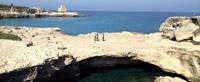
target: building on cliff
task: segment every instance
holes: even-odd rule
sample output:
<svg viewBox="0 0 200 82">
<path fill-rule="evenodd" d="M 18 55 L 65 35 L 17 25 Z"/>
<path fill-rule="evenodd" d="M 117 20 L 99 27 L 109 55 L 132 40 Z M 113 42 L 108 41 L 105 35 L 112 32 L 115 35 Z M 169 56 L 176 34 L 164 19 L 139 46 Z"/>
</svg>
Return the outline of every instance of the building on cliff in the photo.
<svg viewBox="0 0 200 82">
<path fill-rule="evenodd" d="M 10 11 L 11 13 L 14 12 L 14 8 L 12 3 L 11 6 Z"/>
<path fill-rule="evenodd" d="M 58 7 L 58 12 L 64 13 L 68 11 L 67 10 L 66 5 L 60 5 L 59 9 Z"/>
</svg>

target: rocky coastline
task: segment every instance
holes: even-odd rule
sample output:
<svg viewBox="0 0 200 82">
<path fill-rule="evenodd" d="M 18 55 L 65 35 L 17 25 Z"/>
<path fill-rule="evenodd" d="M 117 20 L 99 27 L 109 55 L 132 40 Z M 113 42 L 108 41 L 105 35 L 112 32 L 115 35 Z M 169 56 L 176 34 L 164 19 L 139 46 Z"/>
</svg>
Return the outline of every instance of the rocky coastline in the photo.
<svg viewBox="0 0 200 82">
<path fill-rule="evenodd" d="M 7 18 L 32 18 L 47 17 L 77 17 L 80 15 L 76 12 L 71 12 L 61 13 L 57 12 L 51 13 L 37 13 L 33 14 L 29 13 L 25 13 L 11 12 L 13 13 L 9 12 L 0 12 L 0 19 Z"/>
<path fill-rule="evenodd" d="M 21 38 L 21 40 L 14 40 L 0 39 L 0 53 L 1 51 L 0 60 L 0 82 L 43 82 L 47 81 L 50 82 L 54 82 L 68 78 L 69 79 L 75 78 L 81 74 L 81 70 L 85 69 L 107 67 L 113 67 L 119 65 L 131 65 L 135 66 L 142 65 L 138 67 L 145 68 L 142 66 L 149 66 L 149 68 L 157 68 L 156 70 L 165 72 L 174 75 L 172 76 L 165 75 L 167 76 L 156 77 L 155 82 L 200 82 L 200 48 L 199 41 L 200 17 L 171 17 L 162 24 L 161 23 L 160 32 L 147 34 L 135 33 L 129 32 L 125 32 L 105 33 L 105 41 L 94 41 L 94 37 L 96 33 L 82 34 L 75 36 L 65 34 L 61 32 L 61 29 L 57 28 L 38 28 L 22 27 L 0 26 L 0 32 L 10 34 L 17 36 Z"/>
</svg>

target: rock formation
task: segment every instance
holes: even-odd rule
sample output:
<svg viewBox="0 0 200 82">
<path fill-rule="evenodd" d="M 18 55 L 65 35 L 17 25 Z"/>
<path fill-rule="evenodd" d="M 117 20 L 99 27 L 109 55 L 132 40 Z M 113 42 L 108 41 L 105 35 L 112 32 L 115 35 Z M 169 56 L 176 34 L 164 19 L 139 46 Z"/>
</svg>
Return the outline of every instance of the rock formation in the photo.
<svg viewBox="0 0 200 82">
<path fill-rule="evenodd" d="M 172 17 L 168 18 L 162 25 L 161 24 L 160 31 L 163 32 L 163 36 L 168 38 L 171 39 L 176 39 L 176 41 L 180 41 L 187 40 L 194 38 L 194 42 L 195 41 L 199 40 L 195 38 L 199 37 L 197 36 L 198 34 L 193 32 L 197 31 L 196 30 L 200 29 L 200 17 Z"/>
<path fill-rule="evenodd" d="M 172 77 L 167 76 L 165 77 L 161 77 L 155 78 L 157 79 L 153 82 L 188 82 L 184 80 L 177 77 L 172 78 Z"/>
<path fill-rule="evenodd" d="M 182 18 L 170 18 L 167 23 L 163 23 L 160 29 L 164 34 L 159 32 L 157 33 L 145 34 L 133 33 L 129 32 L 113 33 L 104 33 L 106 41 L 94 41 L 95 33 L 85 34 L 81 34 L 76 36 L 66 35 L 61 32 L 59 28 L 40 28 L 16 27 L 0 26 L 0 32 L 12 34 L 17 36 L 21 38 L 21 41 L 8 40 L 4 39 L 0 39 L 0 53 L 1 51 L 0 60 L 0 82 L 22 82 L 29 82 L 33 81 L 37 82 L 44 81 L 52 77 L 57 77 L 57 79 L 69 78 L 78 76 L 81 73 L 79 68 L 83 68 L 81 63 L 85 62 L 84 63 L 90 67 L 95 67 L 114 66 L 120 64 L 128 64 L 145 63 L 157 67 L 163 71 L 174 74 L 175 76 L 190 82 L 200 82 L 200 50 L 200 46 L 194 44 L 190 42 L 178 42 L 192 37 L 194 36 L 192 32 L 200 27 L 198 25 L 198 20 L 195 22 L 190 20 L 191 18 L 184 17 Z M 185 26 L 177 25 L 184 29 L 181 29 L 176 31 L 175 29 L 170 26 L 174 23 L 180 22 Z M 71 72 L 71 75 L 68 77 L 67 76 L 58 78 L 60 75 L 60 73 Z M 173 38 L 176 38 L 178 41 L 169 40 Z M 185 33 L 189 36 L 180 36 Z M 190 30 L 186 32 L 181 32 L 186 30 L 185 29 Z M 73 65 L 69 68 L 74 70 L 68 70 L 70 65 Z M 95 58 L 104 58 L 99 60 Z M 92 62 L 88 62 L 87 60 L 92 60 Z M 199 34 L 194 32 L 197 36 Z M 192 29 L 188 28 L 192 26 Z M 169 39 L 164 37 L 168 37 Z"/>
<path fill-rule="evenodd" d="M 200 29 L 197 29 L 197 30 L 193 32 L 193 41 L 200 43 Z"/>
<path fill-rule="evenodd" d="M 36 16 L 33 14 L 20 13 L 16 13 L 2 12 L 0 10 L 0 18 L 32 18 Z"/>
</svg>

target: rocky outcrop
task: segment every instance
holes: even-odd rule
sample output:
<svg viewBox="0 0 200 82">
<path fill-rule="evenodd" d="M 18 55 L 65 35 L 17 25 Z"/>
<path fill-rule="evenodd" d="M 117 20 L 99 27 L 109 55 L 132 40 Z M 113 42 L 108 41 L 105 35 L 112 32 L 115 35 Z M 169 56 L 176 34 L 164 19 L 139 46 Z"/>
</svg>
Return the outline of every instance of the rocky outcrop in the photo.
<svg viewBox="0 0 200 82">
<path fill-rule="evenodd" d="M 172 78 L 174 77 L 165 76 L 167 77 L 157 77 L 155 81 L 153 82 L 188 82 L 180 78 L 176 77 Z"/>
<path fill-rule="evenodd" d="M 0 10 L 0 18 L 31 18 L 36 16 L 34 14 L 30 14 L 20 13 L 16 13 L 2 12 Z"/>
<path fill-rule="evenodd" d="M 56 12 L 52 13 L 34 13 L 36 14 L 25 13 L 11 12 L 13 13 L 9 12 L 1 12 L 0 10 L 0 19 L 3 18 L 26 18 L 41 17 L 77 17 L 80 15 L 76 12 L 74 12 L 60 13 Z"/>
<path fill-rule="evenodd" d="M 192 40 L 193 36 L 196 36 L 193 33 L 198 29 L 200 28 L 199 25 L 200 27 L 200 17 L 172 17 L 168 18 L 162 25 L 161 24 L 160 31 L 163 32 L 163 36 L 168 38 L 171 39 L 175 39 L 177 41 L 190 40 L 188 39 Z"/>
<path fill-rule="evenodd" d="M 197 29 L 197 30 L 193 32 L 193 41 L 200 43 L 200 29 Z"/>
<path fill-rule="evenodd" d="M 106 57 L 105 60 L 101 60 L 93 59 L 93 63 L 87 64 L 90 66 L 95 66 L 99 67 L 106 66 L 111 66 L 119 64 L 127 64 L 132 63 L 137 61 L 141 61 L 152 65 L 158 67 L 162 70 L 166 72 L 175 74 L 178 77 L 188 80 L 190 82 L 200 82 L 200 63 L 199 65 L 200 57 L 200 46 L 194 44 L 189 42 L 178 42 L 163 38 L 161 33 L 143 34 L 126 32 L 116 33 L 104 33 L 106 41 L 94 41 L 95 33 L 86 34 L 82 34 L 75 36 L 66 35 L 61 32 L 59 28 L 21 28 L 1 26 L 0 29 L 1 32 L 7 33 L 19 36 L 23 40 L 19 41 L 6 40 L 2 39 L 0 41 L 0 53 L 1 51 L 0 60 L 0 81 L 4 81 L 7 82 L 15 80 L 15 81 L 42 81 L 47 79 L 50 77 L 55 77 L 67 71 L 72 71 L 66 69 L 68 65 L 80 63 L 91 58 L 98 57 Z M 72 76 L 78 76 L 81 65 L 77 64 L 79 65 L 72 66 L 71 69 L 78 69 L 72 72 Z M 113 58 L 127 58 L 128 61 L 123 59 L 119 61 L 112 59 Z M 31 47 L 26 45 L 31 43 Z"/>
</svg>

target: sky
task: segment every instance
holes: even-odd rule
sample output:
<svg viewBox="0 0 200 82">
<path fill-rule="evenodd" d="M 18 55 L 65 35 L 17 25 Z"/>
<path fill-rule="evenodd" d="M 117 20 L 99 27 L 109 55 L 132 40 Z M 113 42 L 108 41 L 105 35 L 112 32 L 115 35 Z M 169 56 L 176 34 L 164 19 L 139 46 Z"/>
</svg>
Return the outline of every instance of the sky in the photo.
<svg viewBox="0 0 200 82">
<path fill-rule="evenodd" d="M 39 7 L 49 9 L 56 9 L 60 6 L 59 5 L 63 4 L 67 5 L 68 9 L 71 10 L 85 10 L 104 11 L 151 11 L 170 12 L 200 12 L 200 0 L 0 0 L 0 4 L 8 4 L 12 3 L 15 5 L 25 6 L 32 7 Z"/>
</svg>

